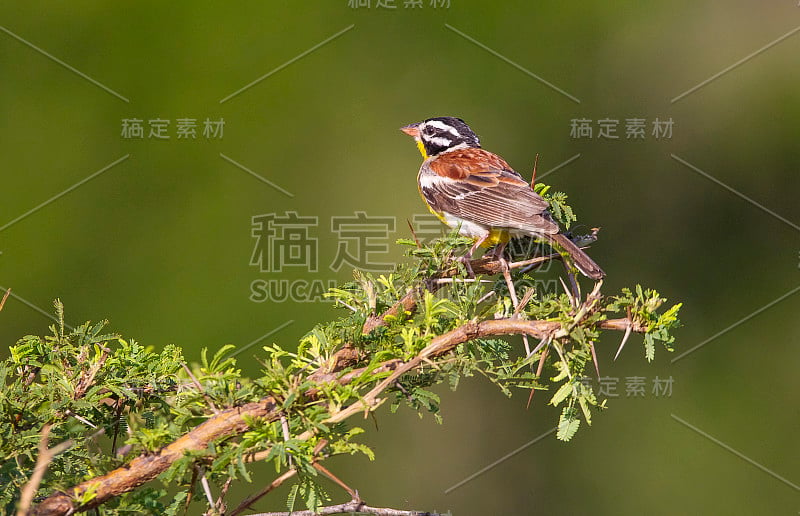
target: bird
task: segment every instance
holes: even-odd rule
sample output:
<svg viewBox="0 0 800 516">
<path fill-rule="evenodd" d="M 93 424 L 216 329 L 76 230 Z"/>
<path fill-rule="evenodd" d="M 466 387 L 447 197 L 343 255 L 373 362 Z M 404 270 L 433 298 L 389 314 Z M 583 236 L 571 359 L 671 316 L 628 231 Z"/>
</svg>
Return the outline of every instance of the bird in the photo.
<svg viewBox="0 0 800 516">
<path fill-rule="evenodd" d="M 549 203 L 534 191 L 531 185 L 501 157 L 482 148 L 479 137 L 461 118 L 447 116 L 430 118 L 404 126 L 400 130 L 414 139 L 424 160 L 418 172 L 418 190 L 430 211 L 449 227 L 458 230 L 460 234 L 473 239 L 474 243 L 463 259 L 471 276 L 469 261 L 479 246 L 485 247 L 498 246 L 500 259 L 507 242 L 512 238 L 527 235 L 546 241 L 562 255 L 566 254 L 580 273 L 594 280 L 602 279 L 606 274 L 591 258 L 563 233 L 549 211 Z"/>
</svg>

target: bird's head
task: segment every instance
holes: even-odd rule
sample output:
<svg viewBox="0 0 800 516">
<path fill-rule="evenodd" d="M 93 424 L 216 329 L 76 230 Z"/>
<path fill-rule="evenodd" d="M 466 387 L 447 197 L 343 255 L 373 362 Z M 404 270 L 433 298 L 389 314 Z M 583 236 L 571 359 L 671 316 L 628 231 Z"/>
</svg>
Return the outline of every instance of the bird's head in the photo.
<svg viewBox="0 0 800 516">
<path fill-rule="evenodd" d="M 480 148 L 479 138 L 462 119 L 453 117 L 436 117 L 402 127 L 401 131 L 413 137 L 417 143 L 420 152 L 425 159 L 451 150 L 471 147 Z"/>
</svg>

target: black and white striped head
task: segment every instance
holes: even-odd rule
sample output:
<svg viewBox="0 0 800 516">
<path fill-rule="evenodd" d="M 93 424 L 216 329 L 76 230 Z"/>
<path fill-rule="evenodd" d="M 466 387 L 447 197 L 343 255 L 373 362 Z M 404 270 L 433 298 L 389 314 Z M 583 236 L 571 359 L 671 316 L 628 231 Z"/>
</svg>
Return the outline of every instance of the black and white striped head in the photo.
<svg viewBox="0 0 800 516">
<path fill-rule="evenodd" d="M 480 148 L 479 138 L 462 119 L 453 117 L 436 117 L 427 119 L 421 122 L 404 126 L 401 130 L 415 139 L 424 158 L 432 157 L 449 150 L 471 147 Z"/>
</svg>

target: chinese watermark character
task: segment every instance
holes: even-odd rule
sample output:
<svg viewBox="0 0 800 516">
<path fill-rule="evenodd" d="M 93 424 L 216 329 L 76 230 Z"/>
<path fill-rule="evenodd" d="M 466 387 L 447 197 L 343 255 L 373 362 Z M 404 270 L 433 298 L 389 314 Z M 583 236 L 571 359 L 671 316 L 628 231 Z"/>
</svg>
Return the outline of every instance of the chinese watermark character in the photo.
<svg viewBox="0 0 800 516">
<path fill-rule="evenodd" d="M 619 382 L 619 378 L 609 377 L 599 377 L 599 388 L 598 395 L 605 396 L 609 398 L 615 398 L 619 396 L 617 392 L 617 386 Z"/>
<path fill-rule="evenodd" d="M 357 211 L 354 216 L 331 217 L 331 230 L 338 235 L 340 239 L 336 256 L 330 267 L 333 271 L 338 271 L 344 263 L 359 269 L 376 272 L 385 272 L 393 269 L 394 264 L 374 261 L 372 254 L 377 253 L 388 253 L 388 234 L 395 231 L 395 217 L 369 217 L 365 212 Z M 352 253 L 349 244 L 353 244 L 355 248 L 355 254 Z M 382 239 L 384 243 L 374 243 L 378 239 Z"/>
<path fill-rule="evenodd" d="M 618 131 L 620 123 L 619 119 L 607 117 L 596 121 L 586 118 L 574 118 L 570 120 L 570 137 L 574 139 L 592 139 L 595 135 L 595 125 L 597 129 L 596 139 L 621 140 Z M 646 118 L 633 117 L 624 119 L 625 140 L 638 139 L 642 140 L 646 139 L 648 122 Z M 655 140 L 672 139 L 674 122 L 672 118 L 662 119 L 657 117 L 649 122 L 651 126 L 650 134 Z"/>
<path fill-rule="evenodd" d="M 180 140 L 197 140 L 198 126 L 197 118 L 188 117 L 176 118 L 174 135 Z M 168 119 L 154 118 L 147 120 L 147 138 L 167 140 L 172 138 L 169 130 L 172 121 Z M 121 137 L 127 139 L 145 139 L 145 128 L 143 124 L 143 119 L 135 118 L 122 118 L 121 123 Z M 221 118 L 217 120 L 213 120 L 207 117 L 203 123 L 203 131 L 202 136 L 206 139 L 222 139 L 224 132 L 225 120 Z"/>
<path fill-rule="evenodd" d="M 196 139 L 196 130 L 197 126 L 196 119 L 190 118 L 179 118 L 176 125 L 177 137 L 179 139 L 189 139 L 187 138 Z"/>
<path fill-rule="evenodd" d="M 371 8 L 387 10 L 394 10 L 398 8 L 398 0 L 347 0 L 347 7 L 354 9 L 369 9 Z M 451 0 L 428 0 L 428 7 L 432 9 L 449 9 L 451 5 Z M 424 0 L 402 0 L 404 9 L 422 9 L 425 3 Z"/>
<path fill-rule="evenodd" d="M 211 120 L 210 118 L 206 118 L 203 123 L 203 136 L 207 139 L 222 139 L 224 132 L 225 122 L 223 117 L 218 120 Z"/>
<path fill-rule="evenodd" d="M 281 272 L 284 267 L 305 267 L 308 272 L 316 272 L 318 265 L 318 255 L 317 238 L 309 236 L 309 229 L 318 226 L 318 218 L 310 216 L 304 217 L 298 216 L 297 212 L 290 211 L 281 216 L 271 213 L 252 217 L 251 235 L 257 239 L 249 265 L 258 266 L 261 272 Z"/>
<path fill-rule="evenodd" d="M 571 122 L 570 137 L 576 139 L 587 138 L 591 139 L 593 136 L 593 127 L 591 124 L 593 120 L 583 118 L 581 119 L 572 119 Z"/>
<path fill-rule="evenodd" d="M 652 393 L 657 397 L 671 397 L 672 393 L 674 380 L 672 376 L 662 379 L 657 376 L 653 379 L 652 388 Z"/>
<path fill-rule="evenodd" d="M 142 124 L 143 120 L 135 118 L 129 119 L 122 119 L 122 127 L 121 136 L 128 139 L 132 138 L 136 138 L 141 139 L 144 137 L 144 129 Z"/>
<path fill-rule="evenodd" d="M 671 117 L 666 120 L 661 120 L 658 118 L 655 119 L 652 124 L 652 135 L 657 139 L 671 139 L 673 132 L 673 127 L 674 123 Z"/>
<path fill-rule="evenodd" d="M 626 377 L 626 397 L 645 397 L 645 387 L 646 377 L 633 376 L 631 377 Z"/>
<path fill-rule="evenodd" d="M 619 137 L 616 133 L 619 120 L 615 119 L 605 118 L 597 121 L 599 128 L 598 134 L 598 138 L 614 139 L 618 139 Z"/>
<path fill-rule="evenodd" d="M 645 137 L 646 124 L 646 120 L 642 118 L 629 118 L 625 120 L 626 139 L 644 139 Z"/>
<path fill-rule="evenodd" d="M 148 138 L 164 139 L 168 139 L 171 137 L 167 133 L 168 128 L 170 124 L 170 120 L 167 120 L 158 118 L 156 119 L 150 119 L 148 122 L 150 131 L 149 132 Z"/>
</svg>

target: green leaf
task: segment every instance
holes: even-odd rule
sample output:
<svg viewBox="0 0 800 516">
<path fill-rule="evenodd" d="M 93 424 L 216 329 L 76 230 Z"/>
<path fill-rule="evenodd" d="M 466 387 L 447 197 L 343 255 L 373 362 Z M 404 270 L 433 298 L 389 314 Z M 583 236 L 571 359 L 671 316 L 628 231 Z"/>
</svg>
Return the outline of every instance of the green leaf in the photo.
<svg viewBox="0 0 800 516">
<path fill-rule="evenodd" d="M 557 433 L 557 439 L 565 442 L 570 441 L 577 431 L 580 425 L 580 420 L 577 416 L 575 409 L 568 406 L 563 409 L 559 421 Z"/>
<path fill-rule="evenodd" d="M 584 396 L 579 396 L 578 399 L 579 404 L 582 411 L 585 419 L 588 425 L 591 425 L 591 411 L 587 400 Z"/>
<path fill-rule="evenodd" d="M 571 382 L 565 382 L 556 392 L 551 399 L 549 403 L 554 406 L 557 406 L 573 393 L 573 386 Z"/>
<path fill-rule="evenodd" d="M 649 333 L 644 336 L 645 351 L 645 355 L 649 363 L 653 361 L 655 352 L 654 338 L 653 334 Z"/>
</svg>

